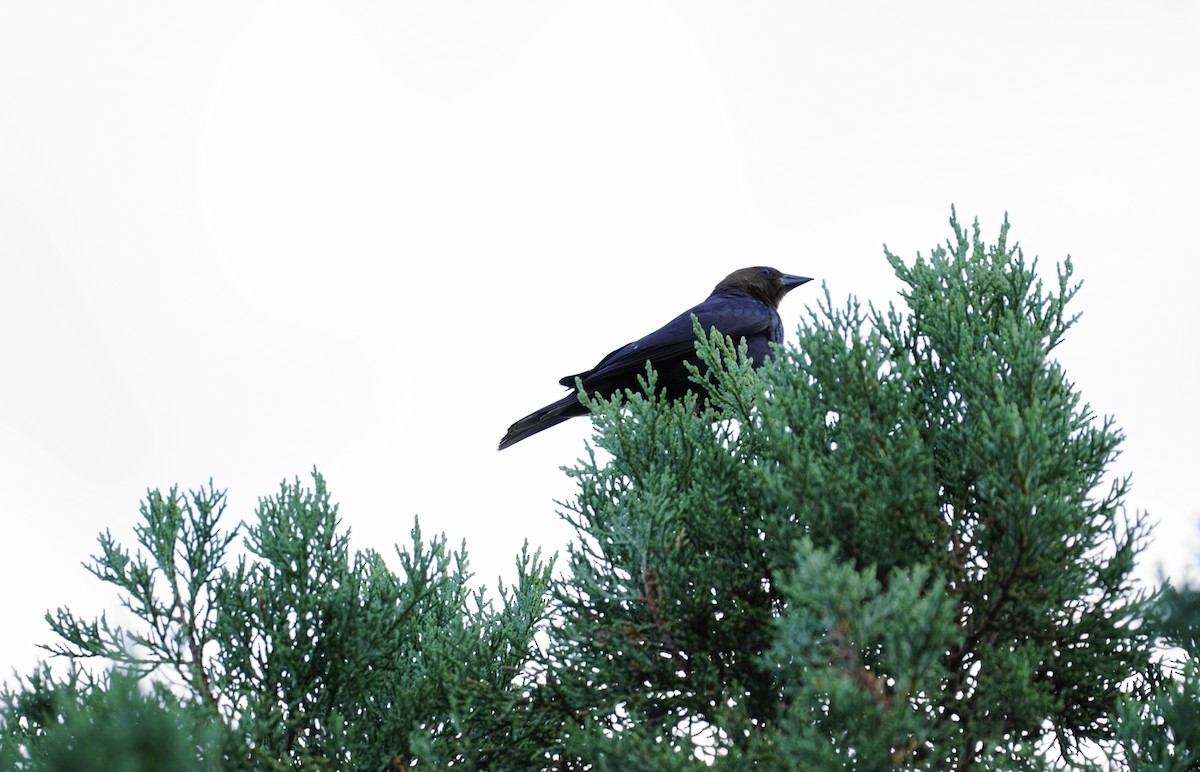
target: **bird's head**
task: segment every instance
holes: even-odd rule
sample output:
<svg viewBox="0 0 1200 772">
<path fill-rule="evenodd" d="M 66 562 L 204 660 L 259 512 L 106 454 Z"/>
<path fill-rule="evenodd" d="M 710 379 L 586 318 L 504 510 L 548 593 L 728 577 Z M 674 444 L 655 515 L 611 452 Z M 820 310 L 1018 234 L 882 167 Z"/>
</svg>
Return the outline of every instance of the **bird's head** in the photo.
<svg viewBox="0 0 1200 772">
<path fill-rule="evenodd" d="M 808 277 L 785 274 L 774 268 L 761 266 L 740 269 L 730 274 L 717 285 L 713 292 L 726 291 L 735 291 L 761 301 L 776 309 L 783 297 L 792 289 L 812 280 Z"/>
</svg>

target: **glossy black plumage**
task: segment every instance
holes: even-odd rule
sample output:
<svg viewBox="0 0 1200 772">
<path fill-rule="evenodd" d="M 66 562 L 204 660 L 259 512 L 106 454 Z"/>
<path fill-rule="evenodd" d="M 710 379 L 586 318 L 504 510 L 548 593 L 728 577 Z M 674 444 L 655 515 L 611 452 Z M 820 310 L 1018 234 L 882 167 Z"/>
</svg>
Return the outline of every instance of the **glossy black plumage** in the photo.
<svg viewBox="0 0 1200 772">
<path fill-rule="evenodd" d="M 578 377 L 588 393 L 608 396 L 621 390 L 639 388 L 637 377 L 644 374 L 646 361 L 651 361 L 658 376 L 657 385 L 673 397 L 680 396 L 693 386 L 684 362 L 695 361 L 695 337 L 691 318 L 694 314 L 705 331 L 715 327 L 736 342 L 745 337 L 750 357 L 758 364 L 769 356 L 769 343 L 783 341 L 783 325 L 776 308 L 788 291 L 812 279 L 789 275 L 768 267 L 752 267 L 735 271 L 720 282 L 706 300 L 676 317 L 659 329 L 610 353 L 589 371 L 563 377 L 559 383 L 573 390 L 571 394 L 515 422 L 498 446 L 501 450 L 532 435 L 588 411 L 579 403 L 574 381 Z"/>
</svg>

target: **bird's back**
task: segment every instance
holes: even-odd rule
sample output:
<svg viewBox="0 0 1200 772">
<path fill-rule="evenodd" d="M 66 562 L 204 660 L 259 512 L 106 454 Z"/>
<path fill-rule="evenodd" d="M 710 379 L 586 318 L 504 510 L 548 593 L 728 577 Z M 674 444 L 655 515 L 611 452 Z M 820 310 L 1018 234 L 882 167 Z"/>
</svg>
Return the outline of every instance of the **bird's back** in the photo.
<svg viewBox="0 0 1200 772">
<path fill-rule="evenodd" d="M 696 362 L 693 315 L 705 332 L 715 328 L 737 341 L 746 338 L 749 355 L 757 362 L 762 362 L 769 354 L 769 342 L 783 342 L 782 322 L 776 310 L 764 302 L 735 291 L 717 289 L 703 302 L 679 315 L 657 330 L 608 354 L 593 369 L 561 378 L 560 384 L 573 388 L 578 377 L 589 392 L 607 393 L 614 387 L 627 387 L 635 376 L 644 373 L 647 360 L 652 362 L 658 376 L 660 385 L 676 396 L 687 388 L 689 380 L 685 362 Z"/>
</svg>

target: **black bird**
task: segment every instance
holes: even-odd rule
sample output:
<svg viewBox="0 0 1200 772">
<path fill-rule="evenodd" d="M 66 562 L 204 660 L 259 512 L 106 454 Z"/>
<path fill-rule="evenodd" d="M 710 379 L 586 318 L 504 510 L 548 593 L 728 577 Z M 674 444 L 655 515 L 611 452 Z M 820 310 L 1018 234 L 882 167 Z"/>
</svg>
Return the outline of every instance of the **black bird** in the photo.
<svg viewBox="0 0 1200 772">
<path fill-rule="evenodd" d="M 659 329 L 608 354 L 591 370 L 563 377 L 559 383 L 574 390 L 577 377 L 589 395 L 609 396 L 620 391 L 639 388 L 637 377 L 644 374 L 646 362 L 651 362 L 657 374 L 657 385 L 671 397 L 681 397 L 692 385 L 684 362 L 695 362 L 695 337 L 692 320 L 694 314 L 706 332 L 713 327 L 736 342 L 746 339 L 749 355 L 757 364 L 770 356 L 769 342 L 783 343 L 783 325 L 776 308 L 788 291 L 811 280 L 807 277 L 788 275 L 769 267 L 751 267 L 735 271 L 720 282 L 705 301 L 681 314 Z M 530 436 L 576 416 L 586 415 L 587 411 L 579 401 L 577 393 L 573 393 L 513 423 L 498 446 L 502 450 Z"/>
</svg>

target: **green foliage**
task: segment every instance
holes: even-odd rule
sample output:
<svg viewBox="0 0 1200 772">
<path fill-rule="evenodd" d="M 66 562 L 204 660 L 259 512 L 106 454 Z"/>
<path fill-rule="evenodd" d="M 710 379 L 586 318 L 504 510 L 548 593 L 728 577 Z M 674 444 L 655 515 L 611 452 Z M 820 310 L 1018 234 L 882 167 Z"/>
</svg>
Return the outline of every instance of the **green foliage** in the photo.
<svg viewBox="0 0 1200 772">
<path fill-rule="evenodd" d="M 100 551 L 85 568 L 98 578 L 122 590 L 121 605 L 146 624 L 141 628 L 128 631 L 112 626 L 104 615 L 87 623 L 76 618 L 69 609 L 60 609 L 46 617 L 52 629 L 63 641 L 45 648 L 55 654 L 75 658 L 104 657 L 141 676 L 158 669 L 169 671 L 196 694 L 211 698 L 201 651 L 211 638 L 214 616 L 215 575 L 236 532 L 223 533 L 216 527 L 225 506 L 225 493 L 217 491 L 211 485 L 186 497 L 173 487 L 167 496 L 153 490 L 139 507 L 142 520 L 134 530 L 141 549 L 131 554 L 106 529 L 99 537 Z"/>
<path fill-rule="evenodd" d="M 1130 570 L 1147 532 L 1143 520 L 1120 506 L 1129 481 L 1104 479 L 1122 436 L 1110 419 L 1097 420 L 1050 354 L 1075 321 L 1065 310 L 1075 292 L 1069 259 L 1047 289 L 1007 236 L 1007 221 L 993 246 L 952 220 L 953 240 L 909 264 L 887 253 L 905 289 L 906 311 L 834 305 L 827 294 L 789 347 L 755 371 L 733 341 L 698 330 L 703 398 L 667 403 L 656 396 L 651 372 L 642 392 L 592 402 L 599 449 L 572 471 L 580 490 L 564 515 L 578 530 L 566 577 L 556 587 L 556 621 L 545 659 L 550 692 L 576 712 L 564 717 L 563 763 L 585 765 L 620 752 L 636 758 L 635 738 L 684 758 L 703 754 L 735 764 L 772 763 L 814 768 L 1016 768 L 1042 765 L 1039 751 L 1085 763 L 1081 748 L 1109 740 L 1123 681 L 1150 673 L 1150 637 L 1135 624 L 1145 608 L 1130 584 Z"/>
<path fill-rule="evenodd" d="M 567 740 L 567 757 L 578 740 L 593 747 L 608 732 L 640 732 L 670 753 L 690 758 L 695 733 L 720 737 L 728 717 L 763 714 L 774 703 L 771 668 L 762 659 L 773 639 L 770 628 L 779 603 L 778 589 L 763 582 L 768 564 L 760 537 L 730 513 L 749 509 L 753 471 L 725 450 L 736 427 L 725 423 L 713 431 L 714 413 L 706 407 L 697 421 L 695 396 L 669 405 L 634 394 L 628 396 L 629 415 L 621 416 L 617 409 L 596 416 L 601 444 L 613 455 L 605 466 L 592 454 L 588 463 L 571 473 L 579 480 L 580 492 L 570 517 L 581 538 L 570 554 L 570 578 L 557 586 L 557 612 L 547 664 L 559 704 L 568 705 L 585 724 Z"/>
<path fill-rule="evenodd" d="M 816 549 L 806 537 L 797 544 L 795 570 L 786 575 L 782 588 L 788 606 L 778 623 L 779 636 L 770 653 L 783 683 L 783 711 L 773 744 L 776 753 L 798 769 L 834 769 L 856 764 L 876 768 L 898 765 L 919 754 L 938 768 L 950 759 L 945 747 L 954 734 L 942 724 L 935 699 L 943 689 L 943 655 L 957 640 L 954 599 L 933 583 L 926 566 L 894 570 L 884 591 L 873 568 L 861 572 L 829 551 Z M 821 587 L 820 597 L 810 590 Z"/>
<path fill-rule="evenodd" d="M 1200 769 L 1200 604 L 1200 590 L 1193 588 L 1176 589 L 1168 584 L 1163 589 L 1147 622 L 1164 647 L 1163 660 L 1167 675 L 1147 697 L 1130 693 L 1119 706 L 1114 717 L 1119 752 L 1128 767 L 1136 772 L 1154 770 L 1182 771 Z"/>
<path fill-rule="evenodd" d="M 185 495 L 150 491 L 136 533 L 141 549 L 130 553 L 105 531 L 89 571 L 120 589 L 122 602 L 139 624 L 128 631 L 103 618 L 83 622 L 64 609 L 47 617 L 63 641 L 49 649 L 70 659 L 101 658 L 138 677 L 158 675 L 181 695 L 173 709 L 204 717 L 203 732 L 179 731 L 201 749 L 209 735 L 224 737 L 219 755 L 225 768 L 380 769 L 412 762 L 485 764 L 498 759 L 526 760 L 531 732 L 521 724 L 515 705 L 523 700 L 522 672 L 542 610 L 550 569 L 536 554 L 519 556 L 517 585 L 499 588 L 498 602 L 471 587 L 465 552 L 448 550 L 443 536 L 426 542 L 414 525 L 411 548 L 395 550 L 401 571 L 395 574 L 375 551 L 351 553 L 323 478 L 314 471 L 312 489 L 284 482 L 276 495 L 259 501 L 256 521 L 246 528 L 244 554 L 233 564 L 227 552 L 239 529 L 224 534 L 216 528 L 225 496 L 211 486 Z M 12 698 L 5 748 L 57 748 L 56 740 L 39 741 L 55 724 L 70 725 L 86 713 L 97 727 L 132 710 L 122 696 L 131 689 L 74 688 L 86 674 L 73 665 L 65 688 L 46 687 L 48 674 L 27 681 L 27 694 L 48 694 L 49 717 L 31 722 L 17 695 Z M 160 723 L 173 714 L 147 713 Z M 167 692 L 157 687 L 163 712 Z M 35 752 L 30 769 L 45 761 Z"/>
<path fill-rule="evenodd" d="M 57 676 L 44 665 L 19 684 L 20 690 L 5 689 L 0 695 L 4 719 L 0 737 L 0 768 L 34 770 L 77 770 L 81 772 L 129 772 L 185 769 L 201 771 L 225 769 L 224 755 L 235 740 L 203 710 L 159 686 L 142 692 L 137 677 L 112 671 L 93 681 L 85 672 L 73 668 L 64 676 Z"/>
</svg>

